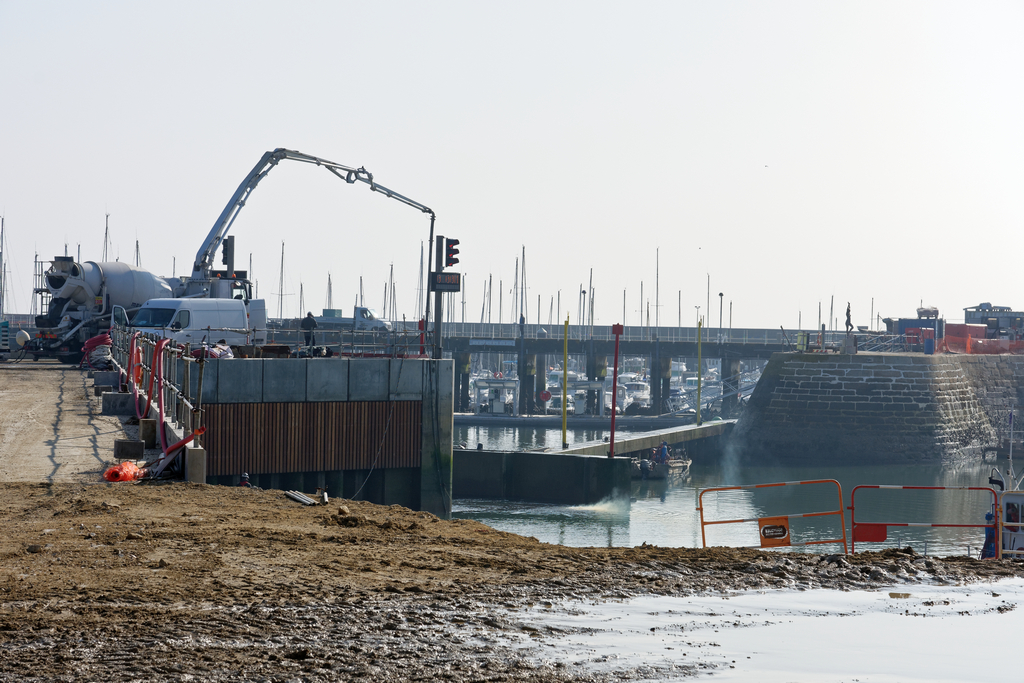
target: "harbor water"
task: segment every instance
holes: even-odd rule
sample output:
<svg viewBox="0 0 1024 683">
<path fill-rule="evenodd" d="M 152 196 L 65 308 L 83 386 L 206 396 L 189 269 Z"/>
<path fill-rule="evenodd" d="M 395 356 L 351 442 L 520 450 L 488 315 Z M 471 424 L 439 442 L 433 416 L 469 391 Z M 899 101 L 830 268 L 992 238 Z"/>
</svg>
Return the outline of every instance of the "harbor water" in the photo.
<svg viewBox="0 0 1024 683">
<path fill-rule="evenodd" d="M 1005 472 L 1008 461 L 972 459 L 955 465 L 943 464 L 796 467 L 775 465 L 742 466 L 724 459 L 716 462 L 694 462 L 685 475 L 669 480 L 633 481 L 629 495 L 591 505 L 574 506 L 473 499 L 455 499 L 453 517 L 477 520 L 496 529 L 536 538 L 543 542 L 570 546 L 633 547 L 644 543 L 665 547 L 701 547 L 704 540 L 697 498 L 702 490 L 727 486 L 833 479 L 842 487 L 842 502 L 835 484 L 814 484 L 704 493 L 704 522 L 841 511 L 842 515 L 791 518 L 791 533 L 794 544 L 841 539 L 843 526 L 850 545 L 851 495 L 856 486 L 986 487 L 993 466 Z M 984 524 L 992 503 L 992 494 L 986 491 L 873 489 L 863 488 L 855 493 L 857 523 Z M 933 555 L 978 555 L 983 544 L 985 529 L 978 527 L 889 527 L 885 541 L 855 544 L 857 552 L 910 545 L 918 552 Z M 562 436 L 560 430 L 482 427 L 458 427 L 454 436 L 469 444 L 483 443 L 485 449 L 559 449 Z M 705 525 L 704 534 L 708 546 L 754 547 L 759 545 L 757 522 Z M 569 443 L 600 439 L 608 434 L 599 430 L 578 430 L 568 434 Z M 793 551 L 842 552 L 842 542 L 793 547 Z"/>
</svg>

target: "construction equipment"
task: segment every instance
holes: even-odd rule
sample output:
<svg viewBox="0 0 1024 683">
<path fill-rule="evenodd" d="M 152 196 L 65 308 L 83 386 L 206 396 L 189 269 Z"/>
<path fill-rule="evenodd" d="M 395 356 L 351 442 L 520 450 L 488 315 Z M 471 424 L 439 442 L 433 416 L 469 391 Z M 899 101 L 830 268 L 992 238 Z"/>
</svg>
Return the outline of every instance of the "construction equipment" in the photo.
<svg viewBox="0 0 1024 683">
<path fill-rule="evenodd" d="M 76 363 L 81 360 L 83 343 L 109 324 L 113 306 L 121 306 L 130 315 L 151 298 L 201 297 L 241 299 L 247 307 L 249 328 L 266 331 L 268 318 L 265 300 L 252 298 L 252 287 L 246 272 L 235 269 L 233 236 L 227 234 L 252 191 L 279 161 L 287 159 L 321 166 L 348 183 L 364 182 L 372 189 L 431 216 L 431 240 L 433 236 L 434 213 L 430 208 L 376 183 L 366 168 L 353 168 L 296 151 L 279 148 L 265 153 L 239 186 L 217 219 L 197 252 L 190 275 L 177 278 L 162 278 L 140 268 L 121 263 L 75 263 L 71 256 L 55 257 L 44 278 L 45 286 L 34 291 L 45 300 L 46 294 L 52 297 L 45 315 L 38 316 L 36 322 L 40 332 L 25 348 L 33 356 L 54 355 L 62 361 Z M 223 271 L 214 268 L 214 258 L 218 249 L 222 252 Z"/>
</svg>

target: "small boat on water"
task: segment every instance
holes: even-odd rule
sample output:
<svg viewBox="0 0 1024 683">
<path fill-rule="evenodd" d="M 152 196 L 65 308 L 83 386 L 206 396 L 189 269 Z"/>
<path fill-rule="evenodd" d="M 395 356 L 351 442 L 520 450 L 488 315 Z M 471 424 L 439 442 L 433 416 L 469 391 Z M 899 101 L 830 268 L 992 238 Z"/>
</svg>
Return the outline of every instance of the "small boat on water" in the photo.
<svg viewBox="0 0 1024 683">
<path fill-rule="evenodd" d="M 671 458 L 666 462 L 658 463 L 649 459 L 633 458 L 631 478 L 635 480 L 658 479 L 666 479 L 683 476 L 688 472 L 692 461 L 687 458 Z"/>
</svg>

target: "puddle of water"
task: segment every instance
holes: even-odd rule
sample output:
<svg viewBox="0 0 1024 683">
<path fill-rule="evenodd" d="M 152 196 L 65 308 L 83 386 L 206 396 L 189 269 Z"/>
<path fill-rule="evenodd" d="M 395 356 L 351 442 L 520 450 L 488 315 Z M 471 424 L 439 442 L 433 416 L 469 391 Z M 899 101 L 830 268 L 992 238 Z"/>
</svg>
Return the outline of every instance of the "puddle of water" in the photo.
<svg viewBox="0 0 1024 683">
<path fill-rule="evenodd" d="M 681 680 L 695 673 L 713 674 L 715 680 L 778 683 L 813 680 L 851 683 L 938 682 L 970 682 L 1002 676 L 1017 678 L 1021 668 L 1020 658 L 998 654 L 1014 651 L 1024 626 L 1024 579 L 1009 580 L 961 587 L 914 585 L 910 593 L 823 590 L 752 592 L 674 598 L 646 597 L 611 603 L 567 603 L 548 608 L 539 606 L 513 616 L 544 634 L 531 639 L 544 659 L 574 664 L 596 671 L 638 670 L 651 680 Z"/>
</svg>

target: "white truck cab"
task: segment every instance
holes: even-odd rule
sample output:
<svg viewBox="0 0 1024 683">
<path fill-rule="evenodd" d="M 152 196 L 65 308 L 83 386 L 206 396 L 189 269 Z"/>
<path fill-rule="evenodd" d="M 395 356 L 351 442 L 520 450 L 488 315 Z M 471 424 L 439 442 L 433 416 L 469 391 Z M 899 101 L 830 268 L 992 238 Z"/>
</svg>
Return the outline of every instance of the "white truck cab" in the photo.
<svg viewBox="0 0 1024 683">
<path fill-rule="evenodd" d="M 223 340 L 230 346 L 247 345 L 251 339 L 247 310 L 243 301 L 237 299 L 181 298 L 150 299 L 136 312 L 130 323 L 131 328 L 138 331 L 154 333 L 182 344 L 198 345 L 204 343 L 211 345 Z"/>
</svg>

